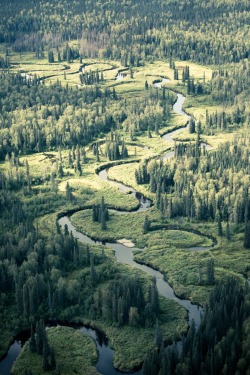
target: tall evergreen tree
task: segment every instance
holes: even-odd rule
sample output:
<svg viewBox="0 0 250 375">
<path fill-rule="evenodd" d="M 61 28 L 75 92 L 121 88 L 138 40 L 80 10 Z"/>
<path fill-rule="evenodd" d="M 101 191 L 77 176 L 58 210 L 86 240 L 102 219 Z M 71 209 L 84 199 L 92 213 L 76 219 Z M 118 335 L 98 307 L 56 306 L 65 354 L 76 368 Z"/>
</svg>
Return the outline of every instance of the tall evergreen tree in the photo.
<svg viewBox="0 0 250 375">
<path fill-rule="evenodd" d="M 214 259 L 212 258 L 207 261 L 207 284 L 209 285 L 213 285 L 215 282 L 214 265 Z"/>
<path fill-rule="evenodd" d="M 31 325 L 31 333 L 29 341 L 29 350 L 31 353 L 35 353 L 37 349 L 36 346 L 36 342 L 34 330 L 33 325 Z"/>
<path fill-rule="evenodd" d="M 143 233 L 145 234 L 149 231 L 150 227 L 150 222 L 147 215 L 146 215 L 144 220 L 143 229 Z"/>
<path fill-rule="evenodd" d="M 245 225 L 244 236 L 244 240 L 243 244 L 246 249 L 250 249 L 250 220 L 249 220 L 247 221 L 246 221 Z"/>
</svg>

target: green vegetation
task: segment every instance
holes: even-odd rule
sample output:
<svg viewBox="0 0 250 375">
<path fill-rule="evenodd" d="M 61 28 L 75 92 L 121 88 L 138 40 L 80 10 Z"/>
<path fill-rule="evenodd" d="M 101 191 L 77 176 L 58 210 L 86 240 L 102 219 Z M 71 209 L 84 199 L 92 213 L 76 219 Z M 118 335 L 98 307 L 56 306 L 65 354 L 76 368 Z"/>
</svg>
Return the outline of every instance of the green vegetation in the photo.
<svg viewBox="0 0 250 375">
<path fill-rule="evenodd" d="M 49 328 L 47 331 L 49 345 L 54 349 L 56 364 L 56 371 L 60 372 L 61 375 L 69 375 L 73 373 L 80 373 L 84 375 L 94 375 L 98 374 L 95 368 L 95 364 L 97 360 L 97 355 L 95 345 L 91 338 L 87 337 L 82 333 L 75 329 L 67 327 L 62 327 L 61 326 Z M 14 365 L 12 371 L 13 375 L 25 373 L 25 370 L 30 370 L 35 375 L 41 374 L 46 375 L 53 373 L 49 370 L 43 370 L 43 356 L 36 353 L 31 353 L 29 350 L 29 344 L 26 343 L 20 355 Z"/>
<path fill-rule="evenodd" d="M 143 367 L 143 374 L 146 375 L 165 371 L 169 374 L 175 374 L 179 373 L 186 374 L 200 372 L 200 361 L 202 361 L 202 373 L 206 374 L 211 373 L 211 365 L 216 374 L 228 372 L 243 374 L 248 372 L 249 366 L 248 358 L 249 352 L 249 321 L 243 319 L 244 313 L 248 314 L 249 289 L 245 291 L 234 279 L 229 279 L 225 282 L 221 283 L 216 286 L 210 296 L 208 306 L 201 324 L 197 330 L 192 325 L 183 343 L 183 348 L 180 356 L 175 346 L 168 350 L 161 348 L 160 352 L 150 352 L 145 360 Z M 242 334 L 243 340 L 240 339 Z"/>
<path fill-rule="evenodd" d="M 104 329 L 111 341 L 111 345 L 115 349 L 114 358 L 114 366 L 123 370 L 133 369 L 141 365 L 148 351 L 153 350 L 156 346 L 155 341 L 156 327 L 155 323 L 152 327 L 148 326 L 146 329 L 143 327 L 130 325 L 120 326 L 110 325 L 109 323 L 97 320 L 92 323 L 100 326 Z M 172 342 L 176 337 L 175 335 L 178 330 L 180 335 L 186 332 L 187 327 L 186 318 L 186 311 L 173 301 L 167 300 L 163 297 L 159 298 L 160 306 L 159 318 L 162 336 L 163 340 L 166 344 Z"/>
<path fill-rule="evenodd" d="M 106 333 L 115 352 L 114 363 L 119 370 L 132 370 L 144 362 L 143 373 L 152 375 L 165 374 L 245 374 L 249 369 L 249 354 L 247 350 L 249 327 L 248 290 L 242 287 L 249 277 L 250 239 L 249 118 L 250 50 L 248 25 L 250 10 L 248 1 L 189 1 L 155 0 L 115 2 L 99 0 L 98 5 L 90 1 L 33 1 L 2 0 L 0 12 L 0 224 L 0 355 L 4 354 L 15 334 L 32 327 L 32 338 L 43 336 L 38 349 L 29 351 L 30 345 L 26 344 L 13 369 L 13 374 L 42 373 L 95 373 L 96 354 L 93 342 L 72 328 L 60 327 L 48 329 L 48 340 L 41 322 L 56 319 L 71 322 L 90 323 Z M 82 232 L 96 239 L 106 241 L 129 240 L 143 250 L 134 250 L 134 259 L 161 271 L 178 296 L 207 307 L 202 323 L 197 331 L 191 325 L 184 343 L 183 357 L 179 358 L 174 344 L 172 353 L 164 348 L 187 331 L 186 310 L 176 303 L 158 296 L 155 280 L 136 269 L 116 263 L 113 251 L 102 245 L 88 245 L 76 240 L 67 226 L 61 228 L 56 219 L 69 213 L 71 222 Z M 124 195 L 115 181 L 121 182 L 150 198 L 154 206 L 144 211 L 134 212 L 140 204 L 128 187 Z M 184 107 L 191 119 L 173 110 L 177 92 L 186 96 Z M 173 137 L 163 139 L 162 135 L 181 128 Z M 158 159 L 171 150 L 174 156 L 162 160 Z M 205 150 L 201 142 L 209 144 L 212 150 Z M 210 322 L 224 322 L 222 329 Z M 112 181 L 105 178 L 105 168 Z M 229 354 L 225 347 L 233 347 Z M 227 300 L 227 292 L 233 302 Z"/>
</svg>

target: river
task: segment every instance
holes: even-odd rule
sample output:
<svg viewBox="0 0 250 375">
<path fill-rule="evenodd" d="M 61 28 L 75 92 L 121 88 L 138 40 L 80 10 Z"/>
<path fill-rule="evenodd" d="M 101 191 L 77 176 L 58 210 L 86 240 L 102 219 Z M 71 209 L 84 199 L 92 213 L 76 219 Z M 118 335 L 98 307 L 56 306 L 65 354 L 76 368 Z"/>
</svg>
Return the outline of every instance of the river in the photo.
<svg viewBox="0 0 250 375">
<path fill-rule="evenodd" d="M 181 299 L 176 296 L 172 288 L 164 278 L 163 274 L 156 270 L 148 266 L 140 264 L 134 261 L 132 253 L 136 250 L 144 250 L 136 248 L 131 249 L 124 245 L 119 243 L 104 243 L 114 250 L 117 262 L 139 269 L 156 279 L 156 283 L 159 294 L 164 297 L 173 300 L 182 306 L 187 310 L 189 326 L 194 319 L 195 326 L 198 327 L 200 323 L 202 309 L 197 305 L 193 304 L 188 300 Z M 79 330 L 90 337 L 95 341 L 97 350 L 99 355 L 96 367 L 100 374 L 105 375 L 115 375 L 121 373 L 113 367 L 113 362 L 114 352 L 110 347 L 108 340 L 99 331 L 89 327 L 81 326 Z M 26 332 L 18 336 L 12 345 L 11 345 L 5 358 L 0 361 L 0 375 L 10 375 L 13 363 L 19 354 L 23 345 L 27 340 L 29 336 Z M 116 185 L 121 192 L 126 193 L 129 191 L 134 197 L 138 199 L 140 205 L 137 212 L 147 211 L 151 206 L 152 202 L 134 189 L 121 183 L 110 180 L 108 176 L 108 170 L 105 169 L 99 172 L 99 177 L 104 180 Z M 58 220 L 60 226 L 64 228 L 66 224 L 73 235 L 73 236 L 83 243 L 94 244 L 103 244 L 102 242 L 95 241 L 85 234 L 78 232 L 71 222 L 69 216 L 65 215 Z M 181 94 L 177 94 L 177 99 L 172 109 L 178 114 L 183 116 L 188 123 L 189 117 L 183 110 L 183 104 L 186 98 Z M 184 129 L 180 128 L 166 134 L 162 137 L 169 142 L 174 142 L 173 137 Z M 161 88 L 161 84 L 169 82 L 169 80 L 164 80 L 155 84 L 156 87 Z M 168 158 L 173 156 L 173 150 L 163 156 L 163 159 Z M 211 247 L 200 247 L 198 248 L 192 248 L 192 250 L 206 250 Z M 143 370 L 139 370 L 130 374 L 137 375 L 141 375 Z M 117 213 L 124 214 L 129 214 L 125 210 Z"/>
</svg>

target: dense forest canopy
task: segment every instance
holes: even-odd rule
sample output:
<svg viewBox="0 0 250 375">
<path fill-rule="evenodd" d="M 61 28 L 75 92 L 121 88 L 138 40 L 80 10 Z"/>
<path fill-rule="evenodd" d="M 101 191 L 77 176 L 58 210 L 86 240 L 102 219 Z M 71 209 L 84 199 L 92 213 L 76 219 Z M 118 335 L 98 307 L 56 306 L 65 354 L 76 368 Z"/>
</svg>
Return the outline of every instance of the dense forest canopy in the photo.
<svg viewBox="0 0 250 375">
<path fill-rule="evenodd" d="M 42 49 L 47 44 L 55 47 L 62 41 L 73 39 L 80 39 L 81 55 L 88 57 L 104 57 L 116 59 L 125 58 L 129 64 L 136 65 L 142 60 L 154 57 L 172 57 L 180 59 L 197 61 L 202 63 L 217 64 L 229 62 L 237 62 L 248 57 L 250 52 L 249 39 L 249 1 L 238 2 L 232 1 L 177 1 L 128 1 L 119 3 L 115 1 L 71 1 L 55 1 L 48 2 L 28 1 L 21 11 L 19 2 L 11 2 L 12 8 L 6 5 L 3 9 L 14 9 L 7 13 L 1 22 L 0 37 L 0 42 L 14 43 L 13 48 L 20 51 Z"/>
</svg>

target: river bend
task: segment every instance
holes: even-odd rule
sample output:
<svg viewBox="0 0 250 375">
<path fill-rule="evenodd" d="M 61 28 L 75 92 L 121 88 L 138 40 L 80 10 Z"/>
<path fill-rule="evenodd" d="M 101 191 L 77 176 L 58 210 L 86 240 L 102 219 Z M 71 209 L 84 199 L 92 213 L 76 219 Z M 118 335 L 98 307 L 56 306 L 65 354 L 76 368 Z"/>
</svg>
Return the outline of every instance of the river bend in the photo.
<svg viewBox="0 0 250 375">
<path fill-rule="evenodd" d="M 73 236 L 83 243 L 96 245 L 99 244 L 104 245 L 114 250 L 117 262 L 128 265 L 141 270 L 156 279 L 156 283 L 159 295 L 172 300 L 185 308 L 188 314 L 188 320 L 189 326 L 193 320 L 197 328 L 200 324 L 202 309 L 197 305 L 193 304 L 188 300 L 184 300 L 177 297 L 169 283 L 165 280 L 162 273 L 148 266 L 135 262 L 133 258 L 133 252 L 136 250 L 144 250 L 136 248 L 131 249 L 120 243 L 104 243 L 95 241 L 85 234 L 78 232 L 70 220 L 70 216 L 65 215 L 58 220 L 59 225 L 63 228 L 66 224 L 70 232 L 72 232 Z M 111 375 L 122 374 L 113 367 L 113 362 L 114 352 L 110 347 L 108 340 L 103 334 L 93 328 L 82 326 L 79 330 L 93 339 L 96 345 L 99 356 L 96 366 L 97 370 L 103 375 Z M 23 345 L 29 337 L 28 332 L 19 335 L 10 347 L 6 357 L 0 361 L 0 375 L 10 375 L 13 363 L 19 354 Z M 106 169 L 99 172 L 99 177 L 104 180 L 116 185 L 121 192 L 126 193 L 129 191 L 138 200 L 140 204 L 137 212 L 147 211 L 151 206 L 152 202 L 134 189 L 121 183 L 109 179 L 108 174 L 108 170 Z M 185 118 L 185 124 L 191 118 L 183 110 L 183 104 L 186 98 L 181 94 L 177 94 L 177 99 L 173 107 L 174 111 Z M 174 143 L 173 137 L 182 131 L 184 127 L 165 134 L 163 137 L 169 144 Z M 155 87 L 161 88 L 162 83 L 166 83 L 170 81 L 164 78 L 161 82 L 155 83 Z M 165 159 L 172 157 L 174 152 L 170 151 L 162 157 Z M 136 375 L 141 375 L 143 370 L 140 370 L 129 374 Z M 211 247 L 200 247 L 197 250 L 207 250 Z M 122 210 L 121 214 L 130 214 Z M 208 144 L 203 144 L 208 148 Z M 192 248 L 194 251 L 197 248 Z"/>
</svg>

